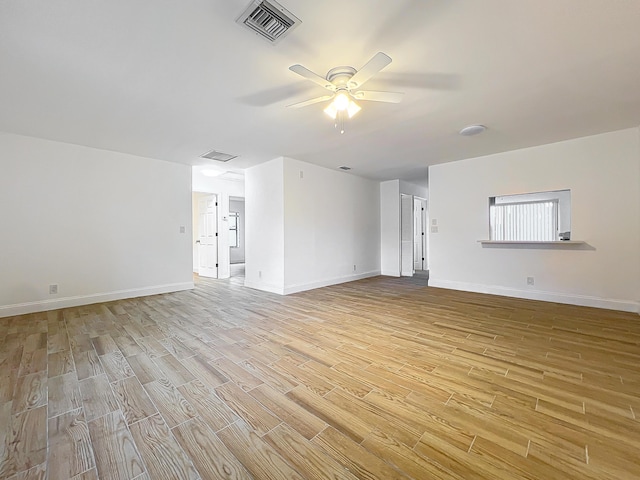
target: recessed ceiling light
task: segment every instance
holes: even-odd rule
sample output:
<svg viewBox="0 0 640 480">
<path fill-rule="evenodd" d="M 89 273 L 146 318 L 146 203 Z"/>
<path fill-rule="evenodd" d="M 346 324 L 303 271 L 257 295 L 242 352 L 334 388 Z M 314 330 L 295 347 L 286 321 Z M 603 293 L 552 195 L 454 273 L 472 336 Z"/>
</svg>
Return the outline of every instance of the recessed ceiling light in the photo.
<svg viewBox="0 0 640 480">
<path fill-rule="evenodd" d="M 484 132 L 487 128 L 486 126 L 482 125 L 471 125 L 465 127 L 461 130 L 460 130 L 459 134 L 463 136 L 472 136 L 480 134 Z"/>
<path fill-rule="evenodd" d="M 210 177 L 216 177 L 221 175 L 225 173 L 225 171 L 216 170 L 210 169 L 205 169 L 201 170 L 202 175 Z"/>
</svg>

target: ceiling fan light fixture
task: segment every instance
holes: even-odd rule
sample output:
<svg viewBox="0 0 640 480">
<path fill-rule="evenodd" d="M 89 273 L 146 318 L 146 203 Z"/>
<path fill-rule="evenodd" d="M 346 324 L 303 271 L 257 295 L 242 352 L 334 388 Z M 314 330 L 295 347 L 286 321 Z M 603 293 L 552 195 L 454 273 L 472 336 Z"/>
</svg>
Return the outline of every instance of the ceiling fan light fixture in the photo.
<svg viewBox="0 0 640 480">
<path fill-rule="evenodd" d="M 336 106 L 335 107 L 335 102 L 331 102 L 324 110 L 325 114 L 326 114 L 331 118 L 335 120 L 337 116 L 338 110 Z"/>
<path fill-rule="evenodd" d="M 368 80 L 391 62 L 391 57 L 379 51 L 359 71 L 350 66 L 341 66 L 332 68 L 324 78 L 299 64 L 290 66 L 289 70 L 331 91 L 332 95 L 314 98 L 306 101 L 295 103 L 287 107 L 298 108 L 330 100 L 332 101 L 324 108 L 324 113 L 335 121 L 334 127 L 344 134 L 345 119 L 352 119 L 362 108 L 352 99 L 391 103 L 400 103 L 403 94 L 398 92 L 362 91 L 354 91 L 360 87 Z"/>
<path fill-rule="evenodd" d="M 347 108 L 347 112 L 350 119 L 351 118 L 361 110 L 361 107 L 353 101 L 350 100 Z"/>
<path fill-rule="evenodd" d="M 333 101 L 334 104 L 337 110 L 342 111 L 347 110 L 348 106 L 349 108 L 350 100 L 348 94 L 344 91 L 340 91 L 336 96 Z"/>
<path fill-rule="evenodd" d="M 350 99 L 346 93 L 339 93 L 336 97 L 324 110 L 325 114 L 326 114 L 331 118 L 335 120 L 338 116 L 338 112 L 344 112 L 350 119 L 361 110 L 360 106 Z"/>
</svg>

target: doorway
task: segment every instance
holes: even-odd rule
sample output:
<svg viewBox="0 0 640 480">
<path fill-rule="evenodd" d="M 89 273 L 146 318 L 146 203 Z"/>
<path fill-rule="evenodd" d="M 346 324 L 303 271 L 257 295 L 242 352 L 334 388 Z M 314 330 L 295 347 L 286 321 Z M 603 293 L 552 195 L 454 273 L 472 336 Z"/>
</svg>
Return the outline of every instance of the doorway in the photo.
<svg viewBox="0 0 640 480">
<path fill-rule="evenodd" d="M 428 250 L 426 230 L 427 220 L 427 203 L 425 199 L 411 195 L 405 194 L 401 194 L 401 209 L 400 256 L 400 272 L 401 276 L 418 276 L 428 278 Z"/>
<path fill-rule="evenodd" d="M 413 195 L 401 194 L 401 266 L 400 270 L 401 276 L 413 276 L 414 272 L 414 246 L 413 203 Z"/>
<path fill-rule="evenodd" d="M 242 197 L 237 197 L 229 196 L 229 248 L 230 276 L 233 284 L 241 282 L 243 285 L 245 274 L 245 199 Z"/>
</svg>

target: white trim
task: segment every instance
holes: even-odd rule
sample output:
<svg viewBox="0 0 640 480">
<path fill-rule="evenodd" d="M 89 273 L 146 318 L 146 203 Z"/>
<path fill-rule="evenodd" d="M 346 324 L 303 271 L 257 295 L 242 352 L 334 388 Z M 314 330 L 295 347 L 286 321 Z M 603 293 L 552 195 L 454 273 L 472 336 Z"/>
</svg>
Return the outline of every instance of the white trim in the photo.
<svg viewBox="0 0 640 480">
<path fill-rule="evenodd" d="M 377 271 L 373 271 L 356 274 L 353 274 L 340 277 L 303 284 L 297 284 L 286 286 L 284 288 L 284 294 L 286 295 L 299 292 L 323 287 L 338 284 L 349 282 L 371 277 L 378 276 L 382 273 L 378 270 Z"/>
<path fill-rule="evenodd" d="M 640 303 L 635 301 L 603 298 L 599 297 L 534 290 L 521 290 L 512 288 L 490 285 L 476 284 L 446 280 L 440 280 L 431 278 L 428 286 L 449 289 L 505 296 L 519 298 L 583 306 L 630 312 L 636 313 L 640 313 Z"/>
<path fill-rule="evenodd" d="M 275 285 L 262 282 L 255 282 L 249 281 L 245 279 L 244 285 L 245 287 L 276 294 L 284 295 L 283 288 L 280 286 Z"/>
<path fill-rule="evenodd" d="M 527 241 L 499 240 L 479 240 L 476 242 L 486 245 L 583 245 L 587 242 L 579 240 L 545 241 Z"/>
<path fill-rule="evenodd" d="M 0 305 L 0 318 L 5 317 L 46 311 L 104 302 L 160 294 L 194 289 L 194 282 L 184 282 L 178 283 L 115 291 L 111 292 L 51 299 L 8 305 Z"/>
<path fill-rule="evenodd" d="M 385 270 L 384 272 L 380 273 L 380 275 L 384 275 L 386 277 L 398 277 L 399 279 L 400 275 L 401 277 L 400 272 L 396 271 L 398 270 L 390 271 Z"/>
<path fill-rule="evenodd" d="M 399 278 L 401 277 L 400 273 L 396 271 L 390 272 L 386 271 L 382 271 L 380 275 L 394 277 Z"/>
<path fill-rule="evenodd" d="M 371 277 L 378 276 L 382 273 L 378 270 L 353 275 L 349 275 L 325 280 L 302 284 L 298 284 L 290 285 L 285 287 L 268 284 L 261 282 L 257 282 L 245 281 L 244 286 L 250 288 L 277 294 L 282 295 L 287 295 L 308 290 L 349 282 Z"/>
</svg>

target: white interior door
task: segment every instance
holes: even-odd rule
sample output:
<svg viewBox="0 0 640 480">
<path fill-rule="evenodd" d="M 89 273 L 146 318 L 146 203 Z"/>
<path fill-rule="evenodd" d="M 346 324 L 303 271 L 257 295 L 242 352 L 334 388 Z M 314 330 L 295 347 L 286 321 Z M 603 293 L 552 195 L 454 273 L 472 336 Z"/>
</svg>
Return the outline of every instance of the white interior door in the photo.
<svg viewBox="0 0 640 480">
<path fill-rule="evenodd" d="M 418 198 L 414 198 L 414 246 L 414 270 L 425 270 L 425 213 L 424 200 Z"/>
<path fill-rule="evenodd" d="M 217 207 L 217 195 L 210 195 L 200 199 L 198 203 L 198 221 L 199 263 L 198 274 L 203 277 L 218 278 L 218 250 Z"/>
<path fill-rule="evenodd" d="M 413 252 L 413 196 L 409 195 L 401 194 L 401 276 L 412 276 L 414 272 L 413 265 L 414 263 Z"/>
</svg>

